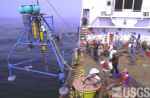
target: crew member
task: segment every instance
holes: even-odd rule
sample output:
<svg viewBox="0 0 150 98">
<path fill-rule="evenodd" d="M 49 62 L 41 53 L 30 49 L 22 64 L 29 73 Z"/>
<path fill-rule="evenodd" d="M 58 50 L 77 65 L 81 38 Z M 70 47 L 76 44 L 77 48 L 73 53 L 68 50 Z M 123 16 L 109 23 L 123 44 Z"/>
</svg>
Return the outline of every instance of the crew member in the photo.
<svg viewBox="0 0 150 98">
<path fill-rule="evenodd" d="M 127 68 L 125 68 L 121 74 L 121 83 L 126 86 L 130 85 L 129 84 L 129 73 Z"/>
<path fill-rule="evenodd" d="M 83 81 L 83 83 L 86 83 L 87 80 L 91 80 L 93 83 L 93 85 L 96 85 L 100 83 L 101 81 L 101 79 L 99 75 L 100 71 L 96 68 L 91 68 L 91 70 L 90 70 L 88 75 L 87 76 Z"/>
<path fill-rule="evenodd" d="M 115 73 L 115 74 L 119 74 L 118 66 L 119 64 L 119 56 L 117 54 L 116 52 L 115 55 L 114 53 L 111 60 L 113 68 L 112 69 L 112 73 L 116 72 Z"/>
</svg>

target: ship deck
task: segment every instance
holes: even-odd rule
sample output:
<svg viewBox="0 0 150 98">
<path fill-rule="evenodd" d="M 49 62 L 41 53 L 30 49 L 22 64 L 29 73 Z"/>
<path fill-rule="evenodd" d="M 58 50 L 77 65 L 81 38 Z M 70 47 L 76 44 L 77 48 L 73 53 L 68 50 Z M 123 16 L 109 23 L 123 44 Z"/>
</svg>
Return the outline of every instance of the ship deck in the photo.
<svg viewBox="0 0 150 98">
<path fill-rule="evenodd" d="M 118 50 L 122 53 L 121 54 L 119 58 L 119 71 L 121 72 L 126 68 L 128 69 L 129 73 L 132 78 L 131 85 L 139 87 L 137 86 L 150 86 L 150 76 L 149 78 L 150 70 L 150 61 L 149 56 L 148 58 L 145 54 L 143 58 L 140 54 L 137 54 L 136 61 L 136 63 L 135 64 L 131 64 L 130 61 L 129 54 L 128 54 L 126 49 L 121 49 L 123 50 Z M 99 64 L 90 56 L 86 53 L 83 53 L 81 56 L 80 63 L 79 65 L 75 65 L 74 68 L 76 68 L 74 74 L 73 73 L 73 78 L 75 78 L 75 79 L 80 77 L 84 75 L 85 76 L 87 75 L 90 69 L 94 67 L 97 68 L 101 70 Z"/>
<path fill-rule="evenodd" d="M 129 82 L 130 87 L 136 87 L 134 88 L 141 87 L 148 87 L 146 86 L 150 87 L 150 76 L 149 78 L 150 70 L 150 59 L 146 56 L 142 57 L 139 53 L 136 58 L 136 63 L 134 64 L 130 64 L 129 59 L 130 59 L 128 54 L 127 51 L 128 50 L 123 49 L 119 51 L 121 52 L 121 54 L 119 58 L 119 71 L 122 72 L 124 68 L 127 68 L 131 77 L 130 81 Z M 80 77 L 85 76 L 87 75 L 90 69 L 94 67 L 100 69 L 101 78 L 105 79 L 106 84 L 107 82 L 107 87 L 105 87 L 100 90 L 101 95 L 106 93 L 106 92 L 105 88 L 106 88 L 114 84 L 115 83 L 116 85 L 120 85 L 118 79 L 110 77 L 105 77 L 101 71 L 99 64 L 90 56 L 86 53 L 83 53 L 81 56 L 80 63 L 81 64 L 77 65 L 74 66 L 75 70 L 72 76 L 73 79 L 76 79 Z"/>
</svg>

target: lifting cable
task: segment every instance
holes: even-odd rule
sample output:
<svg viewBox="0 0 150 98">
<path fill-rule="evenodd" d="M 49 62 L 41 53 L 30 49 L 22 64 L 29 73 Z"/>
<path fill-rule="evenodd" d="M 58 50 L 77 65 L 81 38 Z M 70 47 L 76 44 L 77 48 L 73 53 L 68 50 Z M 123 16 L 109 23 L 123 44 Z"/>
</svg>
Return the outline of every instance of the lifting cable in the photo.
<svg viewBox="0 0 150 98">
<path fill-rule="evenodd" d="M 49 0 L 45 0 L 47 3 L 53 10 L 56 14 L 62 21 L 64 25 L 66 25 L 67 28 L 72 28 L 70 24 L 67 22 L 65 20 L 61 15 L 60 13 L 59 15 L 59 12 L 57 10 Z"/>
</svg>

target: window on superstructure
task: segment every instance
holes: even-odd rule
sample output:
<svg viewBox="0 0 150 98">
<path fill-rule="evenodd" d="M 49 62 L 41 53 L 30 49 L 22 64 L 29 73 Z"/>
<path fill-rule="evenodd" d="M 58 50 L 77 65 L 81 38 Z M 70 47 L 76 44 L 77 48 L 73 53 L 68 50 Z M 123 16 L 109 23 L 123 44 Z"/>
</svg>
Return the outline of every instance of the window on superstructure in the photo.
<svg viewBox="0 0 150 98">
<path fill-rule="evenodd" d="M 89 15 L 90 10 L 88 9 L 83 9 L 83 13 L 82 22 L 82 26 L 84 26 L 88 25 L 88 21 Z"/>
<path fill-rule="evenodd" d="M 141 10 L 142 4 L 142 0 L 135 0 L 134 3 L 134 11 L 138 11 Z"/>
<path fill-rule="evenodd" d="M 122 10 L 123 0 L 115 0 L 115 10 L 117 11 L 121 11 Z"/>
<path fill-rule="evenodd" d="M 134 11 L 141 11 L 142 4 L 143 0 L 115 0 L 115 11 L 122 11 L 124 9 L 128 9 Z"/>
<path fill-rule="evenodd" d="M 132 9 L 133 1 L 134 0 L 125 0 L 124 3 L 124 9 Z"/>
<path fill-rule="evenodd" d="M 87 9 L 83 9 L 83 17 L 89 17 L 89 11 L 91 10 Z"/>
</svg>

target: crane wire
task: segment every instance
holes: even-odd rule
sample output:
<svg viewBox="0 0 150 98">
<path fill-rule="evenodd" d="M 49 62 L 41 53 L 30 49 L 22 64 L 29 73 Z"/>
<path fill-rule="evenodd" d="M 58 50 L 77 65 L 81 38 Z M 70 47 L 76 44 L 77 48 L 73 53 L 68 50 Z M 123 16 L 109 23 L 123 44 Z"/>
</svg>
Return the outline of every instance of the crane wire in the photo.
<svg viewBox="0 0 150 98">
<path fill-rule="evenodd" d="M 49 0 L 45 0 L 48 4 L 53 10 L 56 14 L 62 21 L 64 25 L 66 25 L 67 28 L 72 28 L 70 24 L 67 22 L 65 20 L 59 13 L 57 10 Z"/>
</svg>

